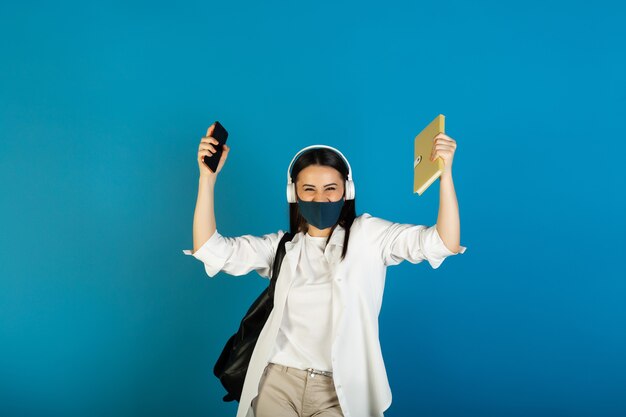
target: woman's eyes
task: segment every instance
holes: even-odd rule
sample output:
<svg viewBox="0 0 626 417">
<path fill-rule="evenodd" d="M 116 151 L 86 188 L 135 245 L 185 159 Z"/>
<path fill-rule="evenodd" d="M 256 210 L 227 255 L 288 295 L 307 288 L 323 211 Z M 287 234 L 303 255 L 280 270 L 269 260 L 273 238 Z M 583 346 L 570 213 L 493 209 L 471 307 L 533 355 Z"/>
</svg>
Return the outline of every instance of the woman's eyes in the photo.
<svg viewBox="0 0 626 417">
<path fill-rule="evenodd" d="M 328 188 L 325 190 L 335 190 L 335 188 L 331 187 L 332 188 Z M 315 191 L 312 189 L 306 189 L 303 191 Z"/>
</svg>

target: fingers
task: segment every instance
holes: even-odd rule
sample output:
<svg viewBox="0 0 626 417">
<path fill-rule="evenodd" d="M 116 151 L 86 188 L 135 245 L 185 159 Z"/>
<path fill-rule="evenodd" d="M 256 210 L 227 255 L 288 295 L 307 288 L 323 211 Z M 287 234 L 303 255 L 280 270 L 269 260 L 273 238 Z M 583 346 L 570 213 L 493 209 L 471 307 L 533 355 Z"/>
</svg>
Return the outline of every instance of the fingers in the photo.
<svg viewBox="0 0 626 417">
<path fill-rule="evenodd" d="M 207 130 L 207 132 L 206 136 L 202 137 L 200 143 L 199 147 L 199 151 L 202 150 L 208 150 L 214 153 L 216 152 L 215 147 L 211 145 L 213 144 L 217 145 L 219 143 L 216 138 L 210 137 L 214 130 L 215 124 L 214 122 Z"/>
<path fill-rule="evenodd" d="M 214 131 L 215 123 L 213 123 L 207 130 L 206 136 L 202 137 L 198 149 L 198 161 L 201 165 L 201 170 L 207 167 L 204 163 L 204 157 L 212 157 L 217 151 L 219 145 L 219 141 L 215 138 L 211 136 Z M 227 157 L 230 150 L 230 147 L 225 144 L 221 144 L 223 151 L 219 162 L 218 167 L 215 173 L 219 172 L 225 161 Z"/>
<path fill-rule="evenodd" d="M 216 146 L 211 145 L 203 143 L 199 146 L 199 153 L 202 151 L 206 151 L 206 154 L 209 156 L 217 152 Z M 231 149 L 225 144 L 223 144 L 223 150 L 226 154 Z"/>
<path fill-rule="evenodd" d="M 432 149 L 433 151 L 442 150 L 454 150 L 455 148 L 455 146 L 446 144 L 436 144 L 438 145 L 434 145 Z"/>
<path fill-rule="evenodd" d="M 213 145 L 218 145 L 219 143 L 215 138 L 211 137 L 203 137 L 200 142 L 199 149 L 200 150 L 211 150 L 214 154 L 216 151 L 216 146 Z"/>
<path fill-rule="evenodd" d="M 207 157 L 211 157 L 212 155 L 209 151 L 205 150 L 203 151 L 199 151 L 198 154 L 198 160 L 202 162 L 204 157 L 207 156 Z"/>
<path fill-rule="evenodd" d="M 439 134 L 435 136 L 433 140 L 435 144 L 441 143 L 443 144 L 447 144 L 456 147 L 456 141 L 452 138 L 450 136 L 446 135 L 443 133 L 439 133 Z"/>
<path fill-rule="evenodd" d="M 453 155 L 457 146 L 455 140 L 449 136 L 442 133 L 440 133 L 434 137 L 433 142 L 433 146 L 431 151 L 430 160 L 433 161 L 439 157 L 446 156 L 444 157 L 449 157 Z"/>
<path fill-rule="evenodd" d="M 206 144 L 202 144 L 199 146 L 199 150 L 206 150 L 212 152 L 210 153 L 215 153 L 216 151 L 216 147 L 212 145 Z"/>
<path fill-rule="evenodd" d="M 217 145 L 219 143 L 217 139 L 214 138 L 209 136 L 210 137 L 202 137 L 201 139 L 201 143 L 210 144 L 215 144 Z"/>
<path fill-rule="evenodd" d="M 441 138 L 449 140 L 454 141 L 454 139 L 444 133 L 440 133 L 436 135 L 435 138 Z"/>
<path fill-rule="evenodd" d="M 438 158 L 441 157 L 447 157 L 443 159 L 447 159 L 453 155 L 453 151 L 443 151 L 439 150 L 434 152 L 433 152 L 430 157 L 430 160 L 433 161 Z"/>
</svg>

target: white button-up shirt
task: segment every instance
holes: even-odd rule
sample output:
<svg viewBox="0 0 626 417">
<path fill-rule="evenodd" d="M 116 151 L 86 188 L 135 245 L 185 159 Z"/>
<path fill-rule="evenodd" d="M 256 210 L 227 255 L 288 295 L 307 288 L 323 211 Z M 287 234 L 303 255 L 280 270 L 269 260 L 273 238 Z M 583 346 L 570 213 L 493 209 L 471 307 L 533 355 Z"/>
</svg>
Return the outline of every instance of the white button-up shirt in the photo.
<svg viewBox="0 0 626 417">
<path fill-rule="evenodd" d="M 456 254 L 445 246 L 435 226 L 396 223 L 364 213 L 354 220 L 350 230 L 349 246 L 344 261 L 340 260 L 345 232 L 344 228 L 337 224 L 324 254 L 333 267 L 332 308 L 338 327 L 333 331 L 331 353 L 334 383 L 344 417 L 381 417 L 390 404 L 392 398 L 379 342 L 378 318 L 381 307 L 387 266 L 396 265 L 405 260 L 415 264 L 427 260 L 432 268 L 438 268 L 446 257 Z M 278 244 L 285 231 L 258 236 L 244 235 L 237 237 L 224 237 L 216 231 L 194 254 L 189 250 L 182 251 L 202 261 L 209 278 L 221 271 L 237 276 L 246 274 L 254 270 L 263 277 L 269 278 Z M 257 394 L 260 378 L 273 350 L 283 316 L 286 301 L 303 244 L 303 233 L 299 232 L 285 246 L 286 251 L 281 270 L 289 269 L 289 274 L 280 274 L 276 283 L 273 309 L 257 340 L 247 372 L 236 417 L 255 417 L 250 403 Z M 467 247 L 461 246 L 459 253 L 464 253 Z"/>
</svg>

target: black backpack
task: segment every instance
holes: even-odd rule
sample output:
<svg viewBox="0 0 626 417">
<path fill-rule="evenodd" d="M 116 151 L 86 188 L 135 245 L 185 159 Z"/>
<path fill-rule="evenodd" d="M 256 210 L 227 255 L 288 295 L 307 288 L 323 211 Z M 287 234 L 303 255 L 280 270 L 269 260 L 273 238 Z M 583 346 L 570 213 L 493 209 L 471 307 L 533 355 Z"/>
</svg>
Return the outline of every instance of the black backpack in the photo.
<svg viewBox="0 0 626 417">
<path fill-rule="evenodd" d="M 228 339 L 214 367 L 213 373 L 220 381 L 228 393 L 223 398 L 223 402 L 240 401 L 244 381 L 252 354 L 259 335 L 273 307 L 274 301 L 274 291 L 276 282 L 285 253 L 285 242 L 292 240 L 293 234 L 288 232 L 283 235 L 279 243 L 273 264 L 271 280 L 267 288 L 254 301 L 241 321 L 238 331 Z"/>
</svg>

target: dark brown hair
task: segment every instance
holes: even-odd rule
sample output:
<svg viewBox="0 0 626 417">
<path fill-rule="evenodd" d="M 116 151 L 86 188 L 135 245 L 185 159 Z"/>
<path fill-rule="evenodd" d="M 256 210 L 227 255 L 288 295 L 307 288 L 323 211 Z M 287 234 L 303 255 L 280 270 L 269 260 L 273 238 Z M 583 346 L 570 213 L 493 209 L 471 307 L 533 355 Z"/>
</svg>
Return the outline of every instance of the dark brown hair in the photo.
<svg viewBox="0 0 626 417">
<path fill-rule="evenodd" d="M 318 165 L 331 167 L 339 171 L 344 179 L 344 197 L 345 195 L 345 181 L 348 177 L 348 168 L 342 157 L 331 149 L 323 148 L 316 148 L 305 152 L 299 156 L 292 166 L 291 177 L 295 188 L 296 179 L 300 171 L 311 165 Z M 347 250 L 351 226 L 356 217 L 356 200 L 345 200 L 338 220 L 336 224 L 332 226 L 331 231 L 326 242 L 328 243 L 337 225 L 341 225 L 345 230 L 345 234 L 341 259 L 344 259 Z M 290 232 L 295 234 L 301 231 L 305 233 L 308 231 L 308 224 L 300 212 L 298 202 L 289 204 Z"/>
</svg>

